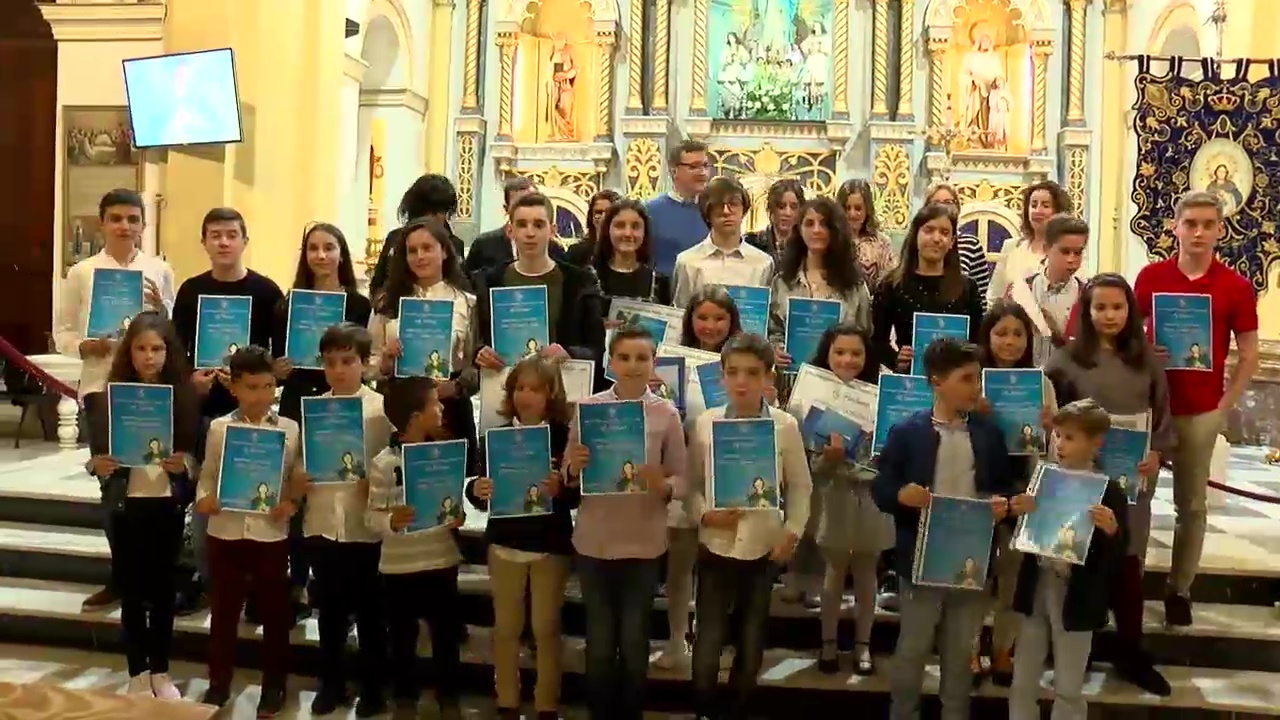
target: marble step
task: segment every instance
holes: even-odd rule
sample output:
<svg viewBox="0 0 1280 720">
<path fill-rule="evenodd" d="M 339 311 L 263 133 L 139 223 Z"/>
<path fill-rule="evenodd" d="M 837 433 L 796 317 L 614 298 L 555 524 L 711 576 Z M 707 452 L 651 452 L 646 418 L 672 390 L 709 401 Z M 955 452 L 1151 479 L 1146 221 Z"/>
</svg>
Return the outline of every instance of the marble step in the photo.
<svg viewBox="0 0 1280 720">
<path fill-rule="evenodd" d="M 1174 688 L 1173 696 L 1163 700 L 1143 693 L 1109 676 L 1104 665 L 1097 665 L 1087 680 L 1086 691 L 1091 703 L 1102 708 L 1130 712 L 1143 706 L 1157 712 L 1169 710 L 1198 711 L 1197 718 L 1229 713 L 1273 714 L 1280 705 L 1280 673 L 1236 671 L 1197 667 L 1162 667 Z M 118 613 L 80 614 L 79 604 L 93 588 L 69 584 L 0 579 L 0 642 L 40 643 L 36 636 L 47 631 L 50 643 L 118 652 Z M 887 686 L 884 670 L 888 657 L 879 657 L 881 673 L 864 679 L 845 672 L 829 676 L 816 671 L 812 653 L 783 649 L 768 650 L 761 676 L 760 708 L 793 712 L 811 707 L 831 709 L 834 702 L 858 709 L 884 704 Z M 474 627 L 464 651 L 468 689 L 480 693 L 491 683 L 490 631 Z M 203 659 L 208 630 L 206 616 L 178 620 L 175 656 L 198 663 Z M 688 671 L 665 671 L 654 668 L 649 675 L 654 702 L 666 707 L 688 701 Z M 313 619 L 294 629 L 292 658 L 297 674 L 308 675 L 315 669 L 318 633 Z M 581 638 L 567 637 L 562 664 L 565 671 L 567 700 L 580 696 L 586 665 Z M 974 696 L 998 709 L 1007 691 L 984 683 Z M 243 658 L 252 658 L 256 629 L 242 624 Z M 926 674 L 926 693 L 936 694 L 938 669 L 932 664 Z M 19 682 L 5 677 L 5 662 L 0 652 L 0 680 Z M 20 629 L 28 638 L 11 637 Z M 1046 671 L 1046 698 L 1051 675 Z M 191 670 L 198 679 L 198 664 Z M 525 671 L 532 669 L 526 657 Z"/>
</svg>

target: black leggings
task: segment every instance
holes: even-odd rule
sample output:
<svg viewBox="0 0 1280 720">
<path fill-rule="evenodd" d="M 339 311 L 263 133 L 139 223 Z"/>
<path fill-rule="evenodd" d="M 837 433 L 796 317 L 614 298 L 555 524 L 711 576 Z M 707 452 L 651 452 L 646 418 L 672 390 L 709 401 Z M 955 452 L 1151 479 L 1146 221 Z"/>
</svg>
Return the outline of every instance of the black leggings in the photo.
<svg viewBox="0 0 1280 720">
<path fill-rule="evenodd" d="M 183 509 L 171 498 L 127 498 L 123 512 L 116 513 L 112 519 L 117 541 L 112 567 L 113 582 L 121 596 L 121 621 L 130 677 L 145 673 L 168 673 L 174 626 L 175 574 L 183 527 Z"/>
</svg>

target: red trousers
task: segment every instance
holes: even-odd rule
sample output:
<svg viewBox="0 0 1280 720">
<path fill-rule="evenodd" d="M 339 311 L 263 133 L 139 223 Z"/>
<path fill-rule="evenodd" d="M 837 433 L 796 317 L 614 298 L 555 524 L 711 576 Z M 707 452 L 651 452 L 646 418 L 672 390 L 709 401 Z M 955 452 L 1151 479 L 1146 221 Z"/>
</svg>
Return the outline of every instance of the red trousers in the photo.
<svg viewBox="0 0 1280 720">
<path fill-rule="evenodd" d="M 252 591 L 262 628 L 261 668 L 264 688 L 284 688 L 287 677 L 286 665 L 289 648 L 290 619 L 288 569 L 288 543 L 284 541 L 226 540 L 209 536 L 207 548 L 211 579 L 210 597 L 211 613 L 209 680 L 212 687 L 229 689 L 235 667 L 235 653 L 240 619 L 248 594 Z"/>
</svg>

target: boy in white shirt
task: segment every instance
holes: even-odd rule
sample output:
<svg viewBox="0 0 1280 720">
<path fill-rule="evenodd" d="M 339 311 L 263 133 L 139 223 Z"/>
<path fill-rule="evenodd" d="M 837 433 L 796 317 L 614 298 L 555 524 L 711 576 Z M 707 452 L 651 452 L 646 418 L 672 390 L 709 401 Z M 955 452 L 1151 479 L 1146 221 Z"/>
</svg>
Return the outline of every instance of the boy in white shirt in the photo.
<svg viewBox="0 0 1280 720">
<path fill-rule="evenodd" d="M 401 445 L 430 441 L 442 427 L 442 412 L 433 380 L 421 376 L 395 380 L 384 401 L 388 420 L 397 429 L 390 446 L 379 453 L 370 464 L 367 523 L 383 537 L 380 568 L 385 583 L 392 662 L 391 667 L 395 716 L 417 717 L 422 684 L 417 672 L 417 642 L 420 618 L 429 625 L 436 688 L 434 694 L 443 720 L 460 719 L 459 694 L 461 665 L 459 644 L 463 626 L 458 583 L 460 556 L 455 533 L 466 519 L 460 512 L 441 525 L 406 534 L 402 531 L 414 521 L 414 509 L 405 505 L 404 480 L 401 468 Z M 462 486 L 457 489 L 461 500 Z"/>
<path fill-rule="evenodd" d="M 316 577 L 320 653 L 321 657 L 320 688 L 310 707 L 313 715 L 327 715 L 350 703 L 343 666 L 351 615 L 355 615 L 359 650 L 360 697 L 356 709 L 356 717 L 372 717 L 386 711 L 381 685 L 386 652 L 386 631 L 378 570 L 381 553 L 380 536 L 365 523 L 369 481 L 367 476 L 344 482 L 317 483 L 308 475 L 303 529 L 312 569 Z M 350 322 L 329 327 L 320 339 L 319 348 L 325 379 L 331 390 L 320 397 L 355 396 L 361 399 L 364 431 L 364 455 L 357 469 L 362 472 L 371 466 L 373 458 L 388 446 L 392 430 L 383 410 L 384 397 L 363 384 L 363 372 L 371 353 L 371 335 L 365 328 Z M 303 425 L 305 429 L 307 400 L 303 400 Z"/>
<path fill-rule="evenodd" d="M 212 581 L 209 671 L 210 685 L 201 702 L 218 707 L 229 702 L 239 621 L 249 589 L 253 589 L 262 623 L 262 690 L 256 717 L 273 717 L 282 711 L 285 701 L 290 630 L 293 624 L 289 604 L 287 533 L 289 519 L 295 511 L 302 479 L 295 474 L 299 443 L 298 424 L 271 411 L 276 389 L 270 352 L 253 345 L 234 352 L 229 361 L 230 386 L 239 406 L 236 411 L 211 421 L 196 496 L 196 511 L 208 516 L 208 550 Z M 282 478 L 264 477 L 261 481 L 269 487 L 279 486 L 279 503 L 266 514 L 222 511 L 217 493 L 226 426 L 234 424 L 277 428 L 285 433 L 285 463 Z"/>
<path fill-rule="evenodd" d="M 745 718 L 749 693 L 755 686 L 762 662 L 772 586 L 781 566 L 788 561 L 807 522 L 812 484 L 805 450 L 797 421 L 787 413 L 767 404 L 764 391 L 774 383 L 775 352 L 767 340 L 755 334 L 733 336 L 721 352 L 722 373 L 730 404 L 708 410 L 697 419 L 689 443 L 689 489 L 701 489 L 692 498 L 691 516 L 701 519 L 696 606 L 697 628 L 691 664 L 696 709 L 700 717 Z M 779 486 L 785 491 L 785 514 L 763 510 L 713 509 L 706 504 L 712 423 L 719 418 L 772 418 L 781 468 Z M 731 695 L 727 712 L 716 693 L 721 653 L 729 638 L 735 638 L 737 650 L 728 683 Z"/>
<path fill-rule="evenodd" d="M 718 177 L 709 182 L 698 201 L 703 217 L 711 228 L 707 238 L 677 255 L 673 273 L 673 306 L 683 308 L 702 287 L 710 285 L 737 285 L 767 287 L 773 281 L 774 265 L 771 255 L 743 241 L 742 225 L 745 214 L 751 209 L 747 192 L 738 181 L 725 177 Z"/>
</svg>

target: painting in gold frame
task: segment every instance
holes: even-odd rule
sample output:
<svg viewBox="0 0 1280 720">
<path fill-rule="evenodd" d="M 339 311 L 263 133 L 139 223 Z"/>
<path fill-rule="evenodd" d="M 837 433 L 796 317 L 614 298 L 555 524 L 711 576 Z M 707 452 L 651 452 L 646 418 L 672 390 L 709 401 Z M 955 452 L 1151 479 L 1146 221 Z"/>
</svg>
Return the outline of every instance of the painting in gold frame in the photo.
<svg viewBox="0 0 1280 720">
<path fill-rule="evenodd" d="M 62 194 L 62 272 L 63 276 L 77 262 L 98 253 L 102 246 L 98 205 L 103 195 L 114 189 L 122 188 L 140 191 L 142 186 L 142 166 L 139 152 L 134 146 L 126 107 L 64 107 L 62 112 L 64 151 Z"/>
<path fill-rule="evenodd" d="M 946 57 L 949 79 L 947 90 L 950 119 L 967 137 L 963 150 L 1023 156 L 1029 153 L 1034 91 L 1032 50 L 1020 8 L 1010 7 L 1008 0 L 971 0 L 956 10 L 956 19 Z"/>
</svg>

